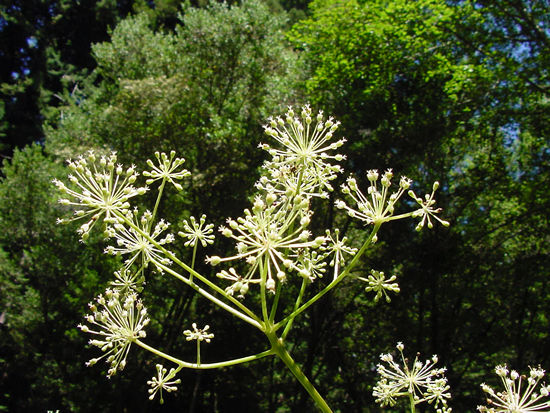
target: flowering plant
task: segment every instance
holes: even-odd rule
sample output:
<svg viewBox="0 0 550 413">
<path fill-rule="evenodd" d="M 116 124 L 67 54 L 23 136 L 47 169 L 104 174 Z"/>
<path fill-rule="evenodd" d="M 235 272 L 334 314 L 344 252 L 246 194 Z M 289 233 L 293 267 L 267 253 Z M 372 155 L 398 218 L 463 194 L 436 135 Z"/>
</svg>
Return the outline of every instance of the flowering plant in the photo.
<svg viewBox="0 0 550 413">
<path fill-rule="evenodd" d="M 366 226 L 365 236 L 356 247 L 349 245 L 346 237 L 341 237 L 338 229 L 315 235 L 310 230 L 313 198 L 327 199 L 337 175 L 343 172 L 339 162 L 346 158 L 337 152 L 346 139 L 333 139 L 339 123 L 319 112 L 315 115 L 307 104 L 297 113 L 290 107 L 284 117 L 270 118 L 265 128 L 266 135 L 275 141 L 275 146 L 259 144 L 272 157 L 265 162 L 263 174 L 256 184 L 257 193 L 251 206 L 239 218 L 228 218 L 226 224 L 219 227 L 221 235 L 235 241 L 236 253 L 230 256 L 208 256 L 205 260 L 213 266 L 225 266 L 217 272 L 218 283 L 195 270 L 195 258 L 199 244 L 203 247 L 214 242 L 213 227 L 203 214 L 198 220 L 191 216 L 178 234 L 193 251 L 191 263 L 184 262 L 168 248 L 178 239 L 170 232 L 170 224 L 156 215 L 167 184 L 181 191 L 182 180 L 191 173 L 182 168 L 184 160 L 174 154 L 155 153 L 157 162 L 147 161 L 151 170 L 142 172 L 147 179 L 142 187 L 137 184 L 138 174 L 134 165 L 126 168 L 117 163 L 117 155 L 97 156 L 93 151 L 70 162 L 69 185 L 54 179 L 55 184 L 64 195 L 60 202 L 75 209 L 73 218 L 59 219 L 60 224 L 83 219 L 78 231 L 83 242 L 101 221 L 105 236 L 112 241 L 104 252 L 125 257 L 122 267 L 116 273 L 111 287 L 90 306 L 91 313 L 79 327 L 84 332 L 94 335 L 90 343 L 100 348 L 105 355 L 88 363 L 93 364 L 104 357 L 109 364 L 109 377 L 123 369 L 132 345 L 150 352 L 174 366 L 169 370 L 159 363 L 151 381 L 150 398 L 177 390 L 177 374 L 182 368 L 209 369 L 229 366 L 274 356 L 282 360 L 306 390 L 321 411 L 330 412 L 330 408 L 291 356 L 285 342 L 296 318 L 346 278 L 367 282 L 366 290 L 375 292 L 375 301 L 382 297 L 389 301 L 389 293 L 400 292 L 395 276 L 385 277 L 384 273 L 374 270 L 366 278 L 356 271 L 356 265 L 367 249 L 375 243 L 382 225 L 391 221 L 408 218 L 419 219 L 417 229 L 432 228 L 434 220 L 446 226 L 450 224 L 437 216 L 441 209 L 435 208 L 434 193 L 440 184 L 434 183 L 431 194 L 420 198 L 410 189 L 412 181 L 402 176 L 397 186 L 393 185 L 393 171 L 367 171 L 368 188 L 362 192 L 356 178 L 350 176 L 341 189 L 343 197 L 335 202 L 337 207 Z M 176 278 L 219 307 L 264 333 L 269 344 L 264 352 L 214 363 L 200 363 L 200 344 L 214 338 L 208 326 L 182 331 L 188 341 L 196 340 L 197 356 L 195 361 L 182 360 L 147 344 L 145 329 L 150 317 L 138 294 L 143 289 L 149 267 L 159 273 Z M 158 185 L 155 206 L 141 214 L 133 203 L 135 198 L 146 193 L 153 184 Z M 288 283 L 299 283 L 300 289 L 287 313 L 278 305 Z M 397 204 L 406 193 L 411 197 L 412 211 L 396 214 Z M 308 294 L 308 286 L 315 282 L 324 282 L 324 287 L 316 294 Z M 245 299 L 250 294 L 259 295 L 259 304 L 256 308 Z M 243 261 L 240 271 L 225 265 L 236 261 Z"/>
</svg>

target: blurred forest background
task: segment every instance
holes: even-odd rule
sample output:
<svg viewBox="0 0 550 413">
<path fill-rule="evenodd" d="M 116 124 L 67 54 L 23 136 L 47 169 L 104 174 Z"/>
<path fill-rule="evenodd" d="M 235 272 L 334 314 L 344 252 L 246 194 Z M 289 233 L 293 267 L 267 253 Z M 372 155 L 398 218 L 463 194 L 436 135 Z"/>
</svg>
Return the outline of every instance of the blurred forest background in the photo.
<svg viewBox="0 0 550 413">
<path fill-rule="evenodd" d="M 379 270 L 398 274 L 402 292 L 390 302 L 374 303 L 362 284 L 347 282 L 300 319 L 290 339 L 296 359 L 330 404 L 342 412 L 377 412 L 372 393 L 379 353 L 389 351 L 401 340 L 410 354 L 439 355 L 452 388 L 454 412 L 472 412 L 484 399 L 479 383 L 496 383 L 493 366 L 505 362 L 521 371 L 538 364 L 550 370 L 550 189 L 550 5 L 548 0 L 249 0 L 227 4 L 197 0 L 187 3 L 171 0 L 1 0 L 0 13 L 0 155 L 3 160 L 0 181 L 0 412 L 306 412 L 315 411 L 299 384 L 272 359 L 217 371 L 182 371 L 179 391 L 166 397 L 164 405 L 148 401 L 146 388 L 156 362 L 133 348 L 125 371 L 107 381 L 104 364 L 88 369 L 83 364 L 97 353 L 86 346 L 87 337 L 76 330 L 89 301 L 107 284 L 117 263 L 103 254 L 104 240 L 92 237 L 85 246 L 76 241 L 75 226 L 57 226 L 55 220 L 66 213 L 57 203 L 52 178 L 67 176 L 64 161 L 94 147 L 100 151 L 116 150 L 123 161 L 143 166 L 155 151 L 177 150 L 193 173 L 182 193 L 170 195 L 162 213 L 177 229 L 183 218 L 204 213 L 218 225 L 247 208 L 264 154 L 256 146 L 265 139 L 262 126 L 268 116 L 283 113 L 287 106 L 308 103 L 341 121 L 340 134 L 348 138 L 346 170 L 360 175 L 367 169 L 388 167 L 415 180 L 415 189 L 427 191 L 435 179 L 442 183 L 437 200 L 452 227 L 414 232 L 414 223 L 396 223 L 383 226 L 377 247 L 361 264 L 359 271 Z M 207 362 L 264 350 L 262 337 L 167 278 L 151 277 L 145 301 L 153 320 L 146 339 L 178 354 L 193 356 L 181 333 L 194 321 L 210 324 L 217 337 L 203 352 Z M 338 226 L 352 239 L 360 239 L 363 229 L 326 203 L 316 217 L 318 228 Z M 206 253 L 230 254 L 232 246 L 220 240 Z M 203 263 L 203 272 L 215 274 Z"/>
</svg>

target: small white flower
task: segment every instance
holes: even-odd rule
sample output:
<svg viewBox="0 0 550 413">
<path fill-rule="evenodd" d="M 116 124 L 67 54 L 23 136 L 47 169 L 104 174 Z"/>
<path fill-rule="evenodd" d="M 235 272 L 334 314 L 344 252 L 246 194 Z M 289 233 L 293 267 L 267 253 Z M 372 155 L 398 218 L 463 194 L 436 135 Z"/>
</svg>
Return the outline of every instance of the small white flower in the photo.
<svg viewBox="0 0 550 413">
<path fill-rule="evenodd" d="M 335 229 L 334 234 L 331 234 L 330 230 L 326 230 L 326 234 L 327 244 L 320 249 L 325 252 L 329 255 L 332 255 L 332 259 L 329 264 L 334 267 L 334 279 L 336 279 L 339 273 L 339 268 L 345 265 L 345 261 L 344 254 L 348 254 L 353 256 L 357 252 L 357 248 L 350 247 L 346 245 L 347 237 L 343 237 L 342 239 L 339 239 L 339 229 Z"/>
<path fill-rule="evenodd" d="M 165 257 L 163 252 L 151 242 L 149 238 L 157 241 L 159 245 L 164 245 L 173 242 L 174 238 L 173 234 L 168 233 L 162 238 L 159 237 L 169 228 L 170 224 L 161 219 L 152 230 L 152 215 L 149 211 L 145 211 L 138 219 L 138 213 L 136 208 L 134 211 L 126 213 L 126 218 L 134 223 L 134 227 L 117 223 L 107 228 L 106 234 L 115 240 L 116 246 L 111 245 L 105 249 L 105 253 L 113 255 L 123 255 L 128 254 L 131 256 L 124 262 L 128 269 L 134 262 L 139 261 L 138 264 L 146 267 L 150 261 L 156 264 L 170 265 L 171 261 Z"/>
<path fill-rule="evenodd" d="M 196 323 L 193 323 L 192 326 L 193 330 L 186 330 L 182 333 L 186 336 L 186 340 L 189 341 L 196 340 L 197 362 L 196 362 L 197 366 L 201 364 L 200 345 L 204 340 L 208 344 L 214 336 L 214 334 L 208 333 L 209 327 L 207 324 L 203 329 L 198 329 Z"/>
<path fill-rule="evenodd" d="M 435 208 L 433 207 L 435 203 L 434 196 L 435 191 L 439 188 L 439 182 L 435 181 L 433 185 L 432 192 L 430 195 L 426 194 L 424 199 L 416 196 L 412 190 L 408 191 L 409 196 L 415 200 L 419 204 L 421 208 L 413 212 L 413 217 L 417 217 L 422 218 L 416 228 L 418 230 L 422 229 L 426 223 L 429 229 L 433 228 L 433 224 L 431 220 L 431 217 L 435 218 L 438 221 L 444 226 L 446 227 L 450 225 L 449 222 L 441 219 L 435 215 L 441 212 L 441 208 Z"/>
<path fill-rule="evenodd" d="M 74 189 L 71 189 L 59 180 L 52 180 L 58 189 L 71 199 L 64 198 L 58 201 L 64 205 L 69 205 L 75 208 L 74 218 L 68 219 L 60 219 L 57 223 L 65 223 L 76 220 L 90 218 L 82 225 L 78 231 L 83 241 L 87 239 L 90 231 L 98 220 L 103 216 L 106 223 L 117 222 L 116 213 L 124 213 L 130 208 L 129 199 L 135 196 L 143 194 L 147 191 L 147 187 L 136 188 L 133 185 L 138 175 L 133 165 L 125 171 L 120 164 L 116 165 L 117 157 L 114 151 L 109 157 L 103 156 L 98 159 L 91 150 L 86 158 L 82 156 L 74 161 L 69 161 L 69 167 L 73 173 L 68 177 Z"/>
<path fill-rule="evenodd" d="M 366 195 L 360 190 L 355 178 L 349 177 L 346 183 L 342 185 L 342 192 L 352 198 L 355 205 L 353 208 L 347 205 L 343 200 L 336 200 L 336 207 L 340 209 L 346 210 L 349 216 L 362 220 L 367 224 L 382 223 L 391 220 L 394 213 L 396 203 L 404 193 L 410 182 L 407 178 L 401 177 L 399 188 L 394 192 L 390 192 L 391 182 L 393 175 L 392 169 L 388 169 L 382 176 L 379 183 L 379 173 L 375 170 L 369 170 L 366 175 L 369 182 Z"/>
<path fill-rule="evenodd" d="M 247 292 L 248 292 L 250 283 L 259 283 L 261 280 L 245 280 L 244 278 L 237 274 L 236 270 L 232 267 L 227 270 L 223 270 L 217 273 L 217 277 L 231 281 L 233 281 L 231 285 L 224 290 L 230 295 L 237 293 L 237 297 L 243 299 Z"/>
<path fill-rule="evenodd" d="M 144 283 L 143 273 L 140 271 L 131 271 L 128 267 L 123 267 L 114 273 L 116 279 L 109 283 L 116 289 L 122 292 L 128 292 L 135 291 L 139 292 L 139 287 Z"/>
<path fill-rule="evenodd" d="M 398 278 L 394 275 L 387 279 L 385 277 L 384 272 L 377 271 L 373 269 L 370 274 L 367 278 L 361 277 L 356 277 L 359 279 L 367 283 L 368 284 L 364 291 L 372 291 L 376 293 L 374 300 L 377 303 L 383 295 L 388 303 L 392 301 L 388 294 L 388 291 L 399 293 L 400 289 L 398 284 L 393 282 Z"/>
<path fill-rule="evenodd" d="M 284 118 L 270 119 L 268 124 L 264 126 L 266 134 L 276 140 L 280 147 L 273 148 L 267 144 L 260 144 L 261 148 L 267 151 L 272 157 L 271 161 L 266 162 L 264 166 L 268 173 L 257 183 L 257 187 L 266 191 L 291 196 L 300 193 L 324 198 L 328 197 L 327 191 L 332 191 L 331 182 L 342 169 L 337 165 L 332 165 L 329 161 L 342 161 L 346 156 L 330 154 L 345 143 L 345 139 L 333 141 L 333 135 L 340 124 L 331 118 L 325 119 L 322 112 L 318 113 L 313 120 L 311 108 L 306 104 L 302 109 L 301 116 L 297 117 L 292 108 L 288 110 Z"/>
<path fill-rule="evenodd" d="M 187 341 L 197 340 L 198 341 L 204 341 L 209 344 L 211 340 L 214 336 L 214 333 L 208 333 L 209 327 L 207 324 L 203 329 L 198 329 L 196 323 L 193 323 L 192 326 L 193 330 L 186 330 L 182 333 L 186 336 Z"/>
<path fill-rule="evenodd" d="M 229 218 L 226 226 L 220 227 L 220 232 L 226 236 L 236 241 L 237 255 L 221 258 L 216 256 L 208 257 L 207 261 L 214 265 L 224 262 L 240 259 L 244 260 L 251 266 L 243 278 L 246 283 L 261 283 L 261 278 L 257 272 L 260 262 L 265 260 L 267 270 L 265 285 L 270 292 L 275 292 L 276 280 L 282 281 L 278 274 L 284 273 L 285 268 L 292 270 L 307 272 L 307 259 L 303 258 L 301 264 L 296 264 L 289 258 L 312 256 L 307 251 L 311 248 L 315 249 L 320 247 L 325 240 L 324 236 L 311 240 L 311 233 L 306 228 L 309 223 L 309 198 L 295 197 L 291 201 L 285 196 L 280 197 L 279 201 L 267 200 L 268 194 L 264 197 L 256 197 L 253 207 L 244 211 L 244 217 L 240 217 L 236 220 Z M 313 278 L 319 275 L 318 270 Z M 316 264 L 316 270 L 321 266 Z"/>
</svg>

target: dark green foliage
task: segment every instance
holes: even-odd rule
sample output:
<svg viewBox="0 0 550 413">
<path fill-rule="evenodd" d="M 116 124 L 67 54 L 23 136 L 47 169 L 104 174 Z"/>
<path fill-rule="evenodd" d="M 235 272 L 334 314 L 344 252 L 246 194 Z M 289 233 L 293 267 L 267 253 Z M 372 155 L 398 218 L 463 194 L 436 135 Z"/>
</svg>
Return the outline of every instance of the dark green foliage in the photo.
<svg viewBox="0 0 550 413">
<path fill-rule="evenodd" d="M 20 151 L 16 150 L 12 161 L 4 163 L 3 172 L 5 176 L 0 183 L 0 222 L 4 229 L 0 237 L 0 307 L 4 318 L 0 338 L 0 345 L 3 362 L 2 390 L 10 396 L 6 403 L 10 411 L 28 411 L 59 408 L 71 410 L 77 405 L 83 407 L 92 405 L 79 396 L 89 380 L 83 382 L 78 379 L 84 358 L 74 355 L 80 353 L 85 342 L 84 338 L 78 336 L 75 326 L 80 317 L 82 306 L 94 293 L 97 287 L 113 269 L 99 250 L 82 252 L 81 245 L 74 242 L 72 226 L 59 226 L 55 224 L 56 217 L 64 212 L 55 206 L 56 195 L 51 185 L 51 179 L 64 173 L 63 168 L 42 154 L 42 147 L 35 145 Z M 72 358 L 75 363 L 67 363 L 67 358 Z"/>
<path fill-rule="evenodd" d="M 1 2 L 0 11 L 0 97 L 5 107 L 5 117 L 8 122 L 8 126 L 0 144 L 0 155 L 9 156 L 15 147 L 21 148 L 27 144 L 43 140 L 42 122 L 48 117 L 48 106 L 57 106 L 63 103 L 58 95 L 66 88 L 77 88 L 85 75 L 94 65 L 90 50 L 91 43 L 107 39 L 107 28 L 114 25 L 131 10 L 132 1 L 104 1 L 86 0 L 77 2 L 68 0 L 15 0 Z"/>
<path fill-rule="evenodd" d="M 377 329 L 353 332 L 354 339 L 345 352 L 351 378 L 366 374 L 377 353 L 391 349 L 397 340 L 403 340 L 412 349 L 440 355 L 449 369 L 455 408 L 463 412 L 478 404 L 481 396 L 478 387 L 480 376 L 502 361 L 524 369 L 528 364 L 549 363 L 544 349 L 548 342 L 548 246 L 548 192 L 543 183 L 548 179 L 548 125 L 546 59 L 547 33 L 535 28 L 548 26 L 548 5 L 517 1 L 508 9 L 505 2 L 493 2 L 489 5 L 466 2 L 454 5 L 431 1 L 353 2 L 315 1 L 312 8 L 312 17 L 296 26 L 291 37 L 304 51 L 310 64 L 309 95 L 321 105 L 341 114 L 350 142 L 350 167 L 359 171 L 372 167 L 390 167 L 420 182 L 418 187 L 426 187 L 431 180 L 439 179 L 443 185 L 437 201 L 452 224 L 451 228 L 410 237 L 404 224 L 386 227 L 381 238 L 388 246 L 367 265 L 386 270 L 399 265 L 401 276 L 401 293 L 380 317 L 367 306 L 351 307 L 349 319 L 358 317 Z M 356 365 L 354 355 L 373 345 L 377 348 Z M 346 388 L 352 401 L 358 386 L 350 382 Z M 367 383 L 375 381 L 371 371 Z"/>
</svg>

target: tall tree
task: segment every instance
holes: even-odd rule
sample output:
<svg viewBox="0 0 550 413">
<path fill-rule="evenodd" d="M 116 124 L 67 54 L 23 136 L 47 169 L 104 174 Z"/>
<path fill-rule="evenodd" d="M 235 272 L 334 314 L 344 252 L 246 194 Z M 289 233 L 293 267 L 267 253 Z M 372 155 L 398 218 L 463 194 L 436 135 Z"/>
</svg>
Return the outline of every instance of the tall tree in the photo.
<svg viewBox="0 0 550 413">
<path fill-rule="evenodd" d="M 328 0 L 312 2 L 311 17 L 296 25 L 291 37 L 302 50 L 309 65 L 308 93 L 321 105 L 339 113 L 350 142 L 352 169 L 393 167 L 417 180 L 440 179 L 442 186 L 441 205 L 453 225 L 447 234 L 431 233 L 411 243 L 401 235 L 405 228 L 397 225 L 387 242 L 396 246 L 371 258 L 373 263 L 396 269 L 402 274 L 402 294 L 381 319 L 360 301 L 340 300 L 352 306 L 339 309 L 351 320 L 372 320 L 376 327 L 364 332 L 351 331 L 355 341 L 339 362 L 352 370 L 341 375 L 347 386 L 343 396 L 352 403 L 362 387 L 354 380 L 359 374 L 369 375 L 369 365 L 355 362 L 361 353 L 368 360 L 384 349 L 363 347 L 382 342 L 387 349 L 397 340 L 410 341 L 420 351 L 442 355 L 456 392 L 455 405 L 460 411 L 470 409 L 482 394 L 475 389 L 479 372 L 488 372 L 494 363 L 505 361 L 523 366 L 530 363 L 549 362 L 543 349 L 548 339 L 547 307 L 548 249 L 544 240 L 548 238 L 548 195 L 543 183 L 549 175 L 548 106 L 547 45 L 548 5 L 544 2 L 517 1 L 479 2 L 396 1 L 365 2 Z M 359 404 L 369 403 L 361 396 Z"/>
<path fill-rule="evenodd" d="M 102 1 L 88 0 L 76 2 L 61 0 L 40 0 L 22 1 L 14 0 L 1 3 L 0 12 L 0 96 L 4 106 L 7 127 L 0 143 L 0 154 L 8 157 L 15 146 L 21 148 L 26 144 L 43 140 L 42 122 L 48 117 L 47 107 L 61 105 L 60 94 L 63 90 L 77 87 L 85 74 L 95 66 L 90 53 L 90 44 L 107 39 L 107 27 L 113 27 L 119 19 L 131 11 L 133 1 Z"/>
</svg>

